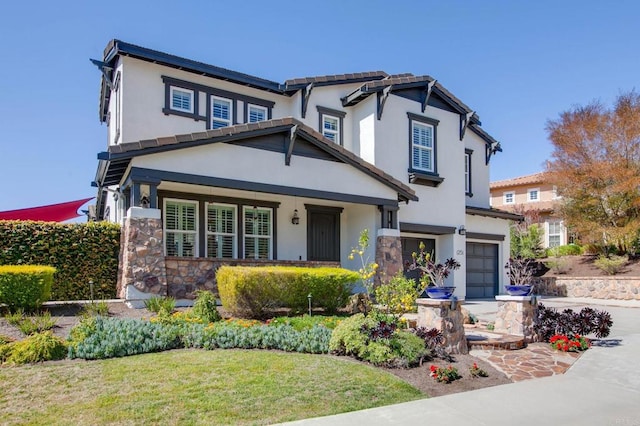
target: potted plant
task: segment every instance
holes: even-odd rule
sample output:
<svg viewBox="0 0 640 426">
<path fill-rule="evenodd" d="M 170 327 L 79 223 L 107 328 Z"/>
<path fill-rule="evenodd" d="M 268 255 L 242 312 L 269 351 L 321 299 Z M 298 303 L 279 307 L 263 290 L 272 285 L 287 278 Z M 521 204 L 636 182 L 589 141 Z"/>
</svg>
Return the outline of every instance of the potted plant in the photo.
<svg viewBox="0 0 640 426">
<path fill-rule="evenodd" d="M 430 298 L 439 299 L 447 299 L 451 297 L 455 289 L 455 286 L 445 286 L 444 281 L 449 275 L 451 271 L 459 269 L 461 265 L 458 261 L 453 258 L 449 258 L 443 263 L 437 263 L 432 259 L 432 255 L 424 252 L 425 246 L 422 242 L 419 244 L 420 253 L 412 253 L 413 263 L 409 268 L 413 270 L 418 269 L 421 273 L 420 281 Z"/>
<path fill-rule="evenodd" d="M 510 258 L 505 266 L 510 283 L 511 284 L 505 285 L 505 289 L 509 295 L 516 296 L 525 296 L 530 295 L 533 289 L 532 279 L 536 268 L 533 260 L 520 257 Z"/>
</svg>

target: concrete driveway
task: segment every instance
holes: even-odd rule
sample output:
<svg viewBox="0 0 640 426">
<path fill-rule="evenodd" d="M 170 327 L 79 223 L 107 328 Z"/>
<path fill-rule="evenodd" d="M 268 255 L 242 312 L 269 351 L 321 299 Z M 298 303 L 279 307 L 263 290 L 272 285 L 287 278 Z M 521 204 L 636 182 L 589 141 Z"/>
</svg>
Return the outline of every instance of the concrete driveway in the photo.
<svg viewBox="0 0 640 426">
<path fill-rule="evenodd" d="M 343 414 L 288 423 L 310 425 L 407 425 L 411 424 L 478 425 L 599 425 L 609 425 L 640 426 L 640 301 L 598 301 L 585 299 L 559 298 L 545 299 L 541 301 L 551 307 L 580 309 L 583 305 L 610 311 L 614 322 L 611 335 L 606 340 L 607 346 L 595 346 L 585 352 L 565 374 L 462 393 Z M 487 318 L 498 310 L 494 301 L 466 303 L 466 307 L 481 318 Z"/>
</svg>

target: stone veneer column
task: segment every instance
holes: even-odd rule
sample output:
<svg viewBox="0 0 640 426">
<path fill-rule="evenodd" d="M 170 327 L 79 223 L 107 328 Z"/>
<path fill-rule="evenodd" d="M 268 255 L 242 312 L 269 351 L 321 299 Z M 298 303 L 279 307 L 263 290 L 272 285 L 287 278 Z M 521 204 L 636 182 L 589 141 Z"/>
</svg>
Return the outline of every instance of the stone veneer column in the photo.
<svg viewBox="0 0 640 426">
<path fill-rule="evenodd" d="M 460 301 L 456 301 L 452 310 L 452 300 L 442 299 L 437 299 L 417 298 L 418 312 L 417 327 L 424 327 L 428 329 L 435 328 L 441 331 L 445 339 L 444 347 L 448 353 L 457 354 L 468 354 L 469 351 L 464 328 Z"/>
<path fill-rule="evenodd" d="M 378 230 L 375 249 L 375 261 L 378 265 L 378 270 L 375 279 L 375 284 L 377 285 L 384 281 L 389 279 L 403 269 L 402 250 L 400 234 L 399 230 L 395 229 L 383 229 Z"/>
<path fill-rule="evenodd" d="M 495 323 L 494 332 L 523 336 L 527 342 L 535 342 L 540 339 L 535 331 L 534 326 L 538 313 L 537 302 L 534 296 L 519 296 L 499 295 L 495 297 L 498 304 L 498 311 Z"/>
<path fill-rule="evenodd" d="M 117 294 L 119 298 L 123 298 L 128 305 L 135 307 L 143 307 L 143 300 L 155 296 L 167 296 L 167 284 L 163 242 L 163 231 L 160 210 L 132 207 L 128 211 L 122 231 L 123 235 L 121 249 L 120 279 L 117 285 Z"/>
</svg>

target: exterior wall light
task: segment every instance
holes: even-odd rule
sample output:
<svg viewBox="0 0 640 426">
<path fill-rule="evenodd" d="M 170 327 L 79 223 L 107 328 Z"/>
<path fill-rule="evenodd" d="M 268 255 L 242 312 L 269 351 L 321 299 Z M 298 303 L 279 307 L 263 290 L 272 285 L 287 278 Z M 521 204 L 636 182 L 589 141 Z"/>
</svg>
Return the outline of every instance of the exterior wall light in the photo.
<svg viewBox="0 0 640 426">
<path fill-rule="evenodd" d="M 291 219 L 292 224 L 295 225 L 299 225 L 300 221 L 300 219 L 298 214 L 298 210 L 296 209 L 295 208 L 293 215 Z"/>
<path fill-rule="evenodd" d="M 464 225 L 461 225 L 458 230 L 458 234 L 463 236 L 466 235 L 466 230 Z"/>
</svg>

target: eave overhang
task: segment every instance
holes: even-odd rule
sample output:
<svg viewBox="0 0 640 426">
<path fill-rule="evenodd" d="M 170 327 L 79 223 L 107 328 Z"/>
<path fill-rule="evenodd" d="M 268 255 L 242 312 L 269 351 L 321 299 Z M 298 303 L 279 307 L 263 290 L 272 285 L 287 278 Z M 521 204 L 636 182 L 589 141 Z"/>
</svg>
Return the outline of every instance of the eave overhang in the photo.
<svg viewBox="0 0 640 426">
<path fill-rule="evenodd" d="M 489 208 L 485 208 L 466 206 L 465 210 L 467 215 L 474 215 L 486 217 L 513 220 L 518 222 L 522 222 L 524 220 L 524 216 L 518 214 L 512 213 L 497 209 Z"/>
</svg>

